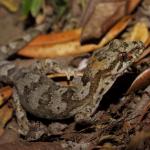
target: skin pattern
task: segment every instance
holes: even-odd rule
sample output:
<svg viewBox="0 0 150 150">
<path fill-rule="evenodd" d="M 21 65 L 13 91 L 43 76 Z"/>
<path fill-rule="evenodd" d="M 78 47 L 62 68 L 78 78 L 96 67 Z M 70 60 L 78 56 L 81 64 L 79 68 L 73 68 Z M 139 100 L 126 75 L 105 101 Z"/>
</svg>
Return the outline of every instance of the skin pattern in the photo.
<svg viewBox="0 0 150 150">
<path fill-rule="evenodd" d="M 28 68 L 20 69 L 22 68 L 17 68 L 14 64 L 4 61 L 0 65 L 0 80 L 8 84 L 12 84 L 14 88 L 14 96 L 13 96 L 16 107 L 16 112 L 17 118 L 26 118 L 24 111 L 25 110 L 38 117 L 43 118 L 54 120 L 63 119 L 68 118 L 74 116 L 76 121 L 79 122 L 83 120 L 89 120 L 89 119 L 98 107 L 103 96 L 111 87 L 118 77 L 122 75 L 135 61 L 140 55 L 144 49 L 142 42 L 124 42 L 120 40 L 114 40 L 106 46 L 102 48 L 95 51 L 89 60 L 88 65 L 81 79 L 74 78 L 73 82 L 75 86 L 71 87 L 64 87 L 55 82 L 51 79 L 46 76 L 47 73 L 58 72 L 62 70 L 61 66 L 55 62 L 48 59 L 36 61 Z"/>
</svg>

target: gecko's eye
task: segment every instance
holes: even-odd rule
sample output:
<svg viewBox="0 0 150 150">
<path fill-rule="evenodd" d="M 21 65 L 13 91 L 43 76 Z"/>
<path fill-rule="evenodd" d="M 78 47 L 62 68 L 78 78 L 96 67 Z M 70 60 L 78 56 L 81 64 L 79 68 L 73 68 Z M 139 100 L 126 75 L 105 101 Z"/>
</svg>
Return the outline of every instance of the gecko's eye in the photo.
<svg viewBox="0 0 150 150">
<path fill-rule="evenodd" d="M 127 54 L 129 53 L 123 52 L 119 53 L 119 57 L 118 55 L 120 61 L 126 61 L 131 59 L 131 57 Z"/>
</svg>

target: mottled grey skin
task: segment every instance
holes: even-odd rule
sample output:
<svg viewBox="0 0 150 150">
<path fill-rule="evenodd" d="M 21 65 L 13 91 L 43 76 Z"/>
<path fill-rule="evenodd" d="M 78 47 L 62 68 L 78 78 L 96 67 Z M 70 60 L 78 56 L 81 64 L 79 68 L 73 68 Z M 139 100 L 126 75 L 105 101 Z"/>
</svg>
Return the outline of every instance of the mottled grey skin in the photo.
<svg viewBox="0 0 150 150">
<path fill-rule="evenodd" d="M 90 118 L 97 108 L 103 96 L 111 87 L 117 78 L 123 74 L 125 70 L 131 66 L 140 55 L 143 51 L 144 48 L 142 42 L 124 42 L 119 40 L 115 40 L 109 43 L 106 47 L 97 50 L 93 54 L 89 61 L 88 65 L 81 80 L 76 78 L 73 81 L 76 86 L 72 87 L 64 87 L 55 82 L 51 79 L 45 75 L 49 72 L 60 71 L 61 69 L 57 64 L 48 59 L 39 61 L 34 63 L 30 68 L 26 69 L 18 69 L 15 65 L 8 63 L 4 64 L 0 66 L 0 80 L 6 82 L 12 83 L 16 92 L 14 93 L 19 97 L 21 105 L 18 106 L 21 106 L 27 111 L 38 117 L 43 118 L 54 120 L 59 119 L 63 119 L 68 118 L 74 116 L 76 121 L 86 120 Z M 126 54 L 130 52 L 130 55 Z M 16 96 L 13 97 L 16 99 Z"/>
</svg>

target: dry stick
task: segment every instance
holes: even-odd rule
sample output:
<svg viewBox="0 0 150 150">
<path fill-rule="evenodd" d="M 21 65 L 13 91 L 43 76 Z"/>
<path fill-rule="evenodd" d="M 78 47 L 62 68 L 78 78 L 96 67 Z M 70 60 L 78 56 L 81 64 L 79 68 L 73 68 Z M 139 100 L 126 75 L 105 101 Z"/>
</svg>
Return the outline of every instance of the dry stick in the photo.
<svg viewBox="0 0 150 150">
<path fill-rule="evenodd" d="M 0 60 L 4 60 L 8 58 L 14 54 L 18 51 L 25 46 L 26 46 L 26 44 L 36 37 L 38 35 L 42 33 L 46 32 L 49 27 L 50 23 L 50 19 L 47 19 L 44 23 L 40 25 L 36 28 L 34 28 L 30 30 L 22 37 L 11 42 L 6 45 L 0 47 Z"/>
</svg>

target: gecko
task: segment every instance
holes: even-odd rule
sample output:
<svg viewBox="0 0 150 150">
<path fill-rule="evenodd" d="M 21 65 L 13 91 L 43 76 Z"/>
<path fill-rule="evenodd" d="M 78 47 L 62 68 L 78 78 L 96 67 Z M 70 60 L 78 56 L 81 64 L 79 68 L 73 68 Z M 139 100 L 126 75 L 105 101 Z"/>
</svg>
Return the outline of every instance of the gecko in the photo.
<svg viewBox="0 0 150 150">
<path fill-rule="evenodd" d="M 19 68 L 14 64 L 3 60 L 0 64 L 0 82 L 12 85 L 14 90 L 13 95 L 14 102 L 16 103 L 16 117 L 22 119 L 26 119 L 26 111 L 37 117 L 52 120 L 60 120 L 72 117 L 74 117 L 76 122 L 80 122 L 86 120 L 90 120 L 92 116 L 97 109 L 104 95 L 111 87 L 119 76 L 123 75 L 123 74 L 136 60 L 141 54 L 144 50 L 143 42 L 138 41 L 126 42 L 121 40 L 115 39 L 108 44 L 104 47 L 96 50 L 92 55 L 89 60 L 88 64 L 83 74 L 83 78 L 78 78 L 74 77 L 73 82 L 72 80 L 74 86 L 68 86 L 70 87 L 63 86 L 49 78 L 47 76 L 48 73 L 58 72 L 62 70 L 61 65 L 49 59 L 39 60 L 35 61 L 30 67 L 22 69 L 23 68 Z M 25 126 L 28 128 L 26 124 L 21 126 Z"/>
</svg>

